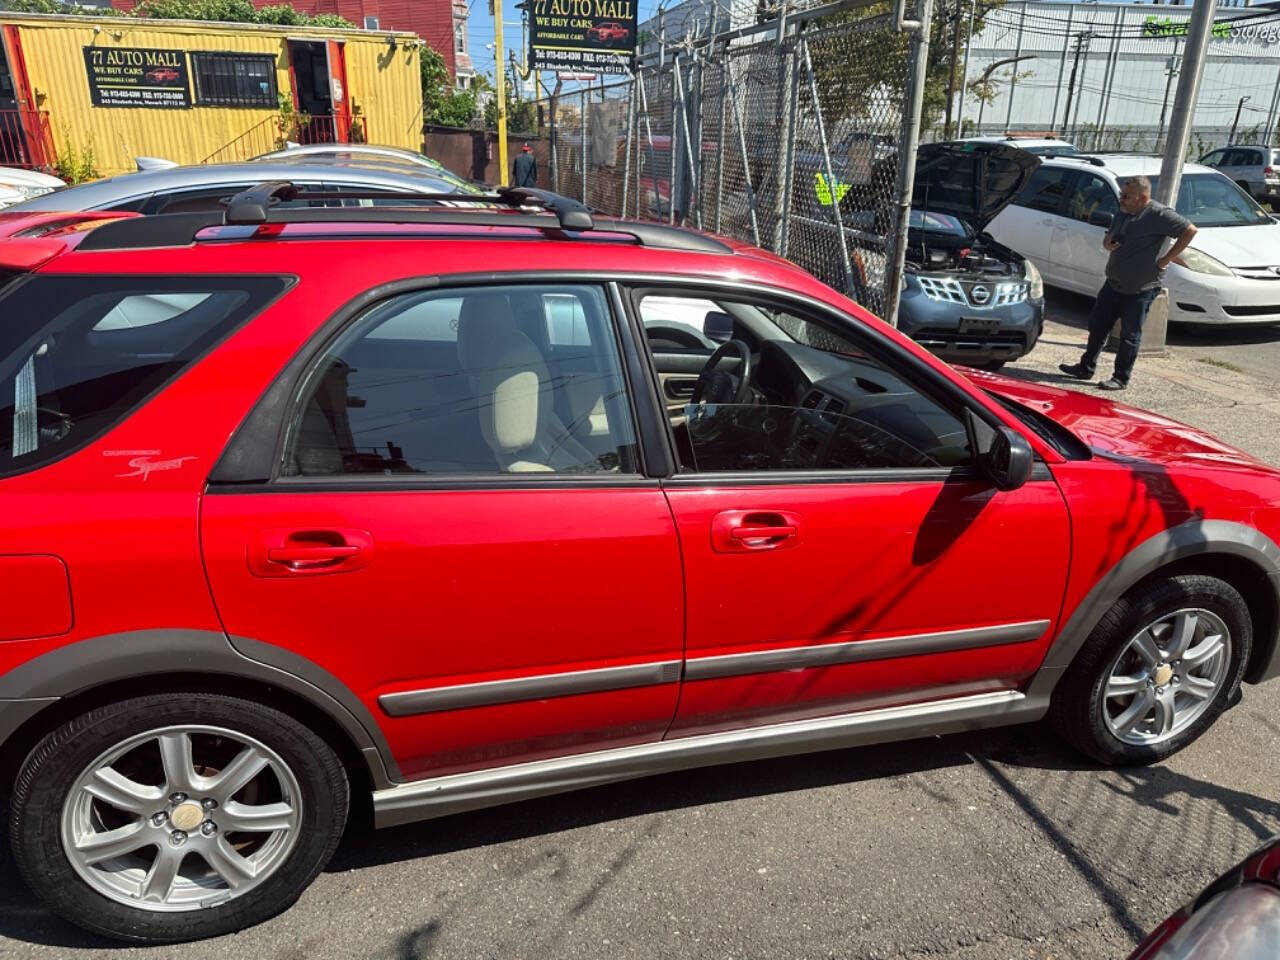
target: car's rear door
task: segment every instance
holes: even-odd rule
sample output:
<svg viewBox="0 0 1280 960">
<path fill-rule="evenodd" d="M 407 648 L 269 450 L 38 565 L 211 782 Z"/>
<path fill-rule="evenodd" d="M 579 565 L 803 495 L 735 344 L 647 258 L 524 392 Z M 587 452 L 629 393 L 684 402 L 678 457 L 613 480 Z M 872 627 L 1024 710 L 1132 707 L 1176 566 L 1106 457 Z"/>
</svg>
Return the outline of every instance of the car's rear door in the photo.
<svg viewBox="0 0 1280 960">
<path fill-rule="evenodd" d="M 253 456 L 216 471 L 202 510 L 203 545 L 210 583 L 225 628 L 234 639 L 285 648 L 346 685 L 375 716 L 404 776 L 413 777 L 657 739 L 672 719 L 677 699 L 683 628 L 681 561 L 672 517 L 658 482 L 642 476 L 617 324 L 602 286 L 550 283 L 413 290 L 394 295 L 322 331 L 307 360 L 272 391 L 283 404 L 278 417 L 251 418 L 229 453 L 262 440 L 268 447 L 269 475 L 253 482 L 235 476 Z M 579 440 L 569 437 L 567 384 L 590 370 L 601 398 L 591 434 Z M 571 355 L 546 356 L 547 332 Z"/>
<path fill-rule="evenodd" d="M 1065 269 L 1051 257 L 1051 243 L 1054 230 L 1061 226 L 1061 213 L 1062 203 L 1075 171 L 1059 167 L 1041 165 L 1015 200 L 988 225 L 987 231 L 1001 243 L 1033 261 L 1040 270 L 1046 282 L 1062 286 L 1065 276 Z"/>
<path fill-rule="evenodd" d="M 754 394 L 744 402 L 716 400 L 670 413 L 671 441 L 681 470 L 663 484 L 679 531 L 685 574 L 687 614 L 685 679 L 672 736 L 934 698 L 1009 693 L 1036 670 L 1057 625 L 1070 551 L 1069 522 L 1062 494 L 1044 467 L 1021 489 L 1001 493 L 971 469 L 968 441 L 952 397 L 944 402 L 918 386 L 919 361 L 872 351 L 875 341 L 842 336 L 831 316 L 724 289 L 633 290 L 632 311 L 642 317 L 646 298 L 689 297 L 695 316 L 708 299 L 734 317 L 734 336 L 752 352 Z"/>
<path fill-rule="evenodd" d="M 1103 240 L 1108 228 L 1105 223 L 1119 212 L 1118 199 L 1111 185 L 1102 177 L 1088 171 L 1080 171 L 1068 190 L 1060 222 L 1055 227 L 1051 242 L 1051 259 L 1060 266 L 1059 283 L 1071 290 L 1094 296 L 1104 283 L 1108 253 L 1103 246 Z"/>
</svg>

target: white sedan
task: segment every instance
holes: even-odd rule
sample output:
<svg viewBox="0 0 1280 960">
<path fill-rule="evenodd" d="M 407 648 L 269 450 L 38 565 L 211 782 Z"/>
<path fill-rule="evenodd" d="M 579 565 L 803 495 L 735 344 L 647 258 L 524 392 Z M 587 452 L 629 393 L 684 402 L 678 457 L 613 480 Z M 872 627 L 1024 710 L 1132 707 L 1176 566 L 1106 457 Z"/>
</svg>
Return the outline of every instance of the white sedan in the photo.
<svg viewBox="0 0 1280 960">
<path fill-rule="evenodd" d="M 1176 209 L 1199 229 L 1192 244 L 1168 270 L 1164 282 L 1169 292 L 1170 321 L 1207 324 L 1247 323 L 1280 323 L 1280 225 L 1230 179 L 1210 168 L 1192 164 L 1185 166 Z M 1161 161 L 1157 156 L 1106 155 L 1046 159 L 1016 200 L 987 227 L 993 238 L 1035 262 L 1047 284 L 1094 296 L 1104 282 L 1108 255 L 1101 245 L 1110 218 L 1117 214 L 1120 183 L 1129 176 L 1146 175 L 1157 189 Z"/>
<path fill-rule="evenodd" d="M 5 207 L 49 193 L 65 185 L 62 180 L 46 174 L 20 168 L 0 167 L 0 208 Z"/>
</svg>

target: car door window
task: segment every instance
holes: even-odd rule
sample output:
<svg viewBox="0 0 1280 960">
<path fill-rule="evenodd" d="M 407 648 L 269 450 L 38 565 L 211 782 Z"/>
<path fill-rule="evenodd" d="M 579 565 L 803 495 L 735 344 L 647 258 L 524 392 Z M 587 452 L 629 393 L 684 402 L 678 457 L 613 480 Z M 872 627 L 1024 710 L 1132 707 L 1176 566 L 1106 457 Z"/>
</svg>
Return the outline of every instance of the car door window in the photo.
<svg viewBox="0 0 1280 960">
<path fill-rule="evenodd" d="M 687 297 L 689 316 L 704 314 L 708 300 L 720 314 L 732 318 L 732 346 L 724 347 L 725 359 L 701 374 L 701 397 L 669 413 L 681 469 L 690 472 L 900 470 L 951 468 L 970 461 L 967 434 L 959 418 L 829 322 L 766 304 L 718 297 Z M 639 296 L 638 307 L 642 318 L 652 312 L 646 302 L 652 296 L 666 316 L 674 313 L 678 296 L 656 292 Z M 665 336 L 662 328 L 648 330 L 660 376 L 664 359 L 654 342 Z M 741 350 L 752 356 L 746 388 L 742 388 Z M 674 359 L 687 360 L 687 351 Z"/>
<path fill-rule="evenodd" d="M 1066 214 L 1074 219 L 1088 223 L 1095 222 L 1096 218 L 1103 215 L 1115 216 L 1118 211 L 1117 197 L 1109 184 L 1099 176 L 1081 173 L 1077 177 L 1068 194 L 1066 206 Z"/>
<path fill-rule="evenodd" d="M 1206 155 L 1200 162 L 1205 165 L 1212 166 L 1222 166 L 1226 152 L 1223 150 L 1216 150 Z"/>
<path fill-rule="evenodd" d="M 1015 202 L 1019 205 L 1044 212 L 1059 213 L 1061 202 L 1074 171 L 1060 168 L 1042 166 L 1036 172 L 1017 198 Z"/>
<path fill-rule="evenodd" d="M 281 471 L 285 476 L 517 474 L 615 474 L 637 472 L 636 440 L 624 388 L 611 312 L 601 288 L 578 285 L 523 285 L 412 292 L 389 299 L 368 310 L 320 356 L 304 380 L 288 430 Z"/>
</svg>

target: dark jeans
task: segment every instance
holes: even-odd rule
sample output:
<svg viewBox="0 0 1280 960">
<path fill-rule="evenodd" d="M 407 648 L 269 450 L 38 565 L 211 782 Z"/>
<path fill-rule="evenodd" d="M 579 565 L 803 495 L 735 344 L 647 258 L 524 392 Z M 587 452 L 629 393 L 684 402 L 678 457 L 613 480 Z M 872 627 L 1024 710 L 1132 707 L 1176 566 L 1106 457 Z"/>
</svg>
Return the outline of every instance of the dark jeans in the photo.
<svg viewBox="0 0 1280 960">
<path fill-rule="evenodd" d="M 1087 347 L 1079 365 L 1092 377 L 1099 357 L 1118 316 L 1120 323 L 1120 343 L 1116 357 L 1114 378 L 1122 384 L 1128 385 L 1141 343 L 1142 330 L 1149 308 L 1158 293 L 1158 289 L 1132 294 L 1119 293 L 1107 281 L 1099 292 L 1088 321 L 1089 335 Z"/>
</svg>

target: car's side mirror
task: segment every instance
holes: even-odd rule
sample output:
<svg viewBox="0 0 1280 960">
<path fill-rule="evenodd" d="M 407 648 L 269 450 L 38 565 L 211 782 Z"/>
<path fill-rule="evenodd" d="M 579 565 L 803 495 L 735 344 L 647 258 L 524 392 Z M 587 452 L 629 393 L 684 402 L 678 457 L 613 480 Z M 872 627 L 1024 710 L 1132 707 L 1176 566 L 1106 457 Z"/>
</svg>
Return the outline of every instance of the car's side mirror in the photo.
<svg viewBox="0 0 1280 960">
<path fill-rule="evenodd" d="M 734 328 L 733 318 L 728 314 L 721 312 L 711 311 L 706 314 L 703 324 L 703 332 L 707 339 L 717 343 L 727 343 L 733 338 Z"/>
<path fill-rule="evenodd" d="M 1030 478 L 1034 462 L 1034 453 L 1029 443 L 1020 433 L 1006 426 L 993 427 L 978 417 L 970 410 L 966 410 L 965 421 L 970 444 L 978 469 L 1001 491 L 1015 490 L 1026 484 Z"/>
<path fill-rule="evenodd" d="M 1114 221 L 1113 215 L 1109 213 L 1096 211 L 1090 215 L 1089 221 L 1092 225 L 1102 227 L 1109 230 L 1112 226 Z"/>
</svg>

